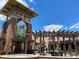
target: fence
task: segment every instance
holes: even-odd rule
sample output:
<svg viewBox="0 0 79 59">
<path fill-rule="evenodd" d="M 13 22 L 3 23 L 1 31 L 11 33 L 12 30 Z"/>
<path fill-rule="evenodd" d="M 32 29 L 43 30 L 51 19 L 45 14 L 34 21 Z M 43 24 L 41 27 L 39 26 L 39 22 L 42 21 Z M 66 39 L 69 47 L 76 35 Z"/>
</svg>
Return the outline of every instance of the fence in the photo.
<svg viewBox="0 0 79 59">
<path fill-rule="evenodd" d="M 53 32 L 55 31 L 51 32 L 50 31 L 48 32 L 43 31 L 45 32 L 38 31 L 40 32 L 35 31 L 37 32 L 33 32 L 32 38 L 33 37 L 32 39 L 34 40 L 34 47 L 33 51 L 34 49 L 34 54 L 40 53 L 38 54 L 42 55 L 41 54 L 43 55 L 50 54 L 53 56 L 68 56 L 66 55 L 75 56 L 73 55 L 78 56 L 79 52 L 79 47 L 78 49 L 79 45 L 79 41 L 78 43 L 79 39 L 78 41 L 79 37 L 79 32 L 71 32 L 65 31 L 67 32 L 63 31 Z"/>
</svg>

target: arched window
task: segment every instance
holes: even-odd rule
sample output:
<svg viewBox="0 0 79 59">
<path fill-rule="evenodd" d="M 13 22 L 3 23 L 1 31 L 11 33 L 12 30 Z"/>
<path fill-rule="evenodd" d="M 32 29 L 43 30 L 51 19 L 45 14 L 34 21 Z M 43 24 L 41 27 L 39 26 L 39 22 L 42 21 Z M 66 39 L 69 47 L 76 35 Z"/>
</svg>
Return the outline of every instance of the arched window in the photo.
<svg viewBox="0 0 79 59">
<path fill-rule="evenodd" d="M 26 30 L 27 26 L 26 25 L 23 21 L 19 21 L 16 25 L 16 36 L 19 38 L 24 38 L 26 35 Z"/>
</svg>

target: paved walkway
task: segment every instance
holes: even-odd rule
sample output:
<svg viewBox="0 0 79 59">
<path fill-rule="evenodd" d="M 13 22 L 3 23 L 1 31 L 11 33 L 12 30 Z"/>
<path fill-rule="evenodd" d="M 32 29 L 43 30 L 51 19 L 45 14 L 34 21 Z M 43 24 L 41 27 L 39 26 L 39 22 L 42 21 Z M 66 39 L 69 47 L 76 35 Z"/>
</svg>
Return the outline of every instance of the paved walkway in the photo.
<svg viewBox="0 0 79 59">
<path fill-rule="evenodd" d="M 33 58 L 37 59 L 35 58 L 41 58 L 46 59 L 44 58 L 48 59 L 52 58 L 50 59 L 56 59 L 54 58 L 59 59 L 64 59 L 62 58 L 67 59 L 79 59 L 79 56 L 45 56 L 39 55 L 27 54 L 13 54 L 11 55 L 0 55 L 0 58 L 15 58 L 13 59 L 18 58 L 18 59 L 21 58 L 25 59 L 23 58 L 30 59 L 28 58 L 33 59 L 31 58 L 35 59 Z"/>
<path fill-rule="evenodd" d="M 11 55 L 0 55 L 1 58 L 34 58 L 39 57 L 39 55 L 27 54 L 13 54 Z"/>
</svg>

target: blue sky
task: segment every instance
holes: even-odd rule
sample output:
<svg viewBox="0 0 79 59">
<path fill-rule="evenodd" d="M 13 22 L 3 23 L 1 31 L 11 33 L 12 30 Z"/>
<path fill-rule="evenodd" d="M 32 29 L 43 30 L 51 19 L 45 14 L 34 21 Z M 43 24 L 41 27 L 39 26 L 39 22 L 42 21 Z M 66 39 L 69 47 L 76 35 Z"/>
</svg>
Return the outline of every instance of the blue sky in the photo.
<svg viewBox="0 0 79 59">
<path fill-rule="evenodd" d="M 22 2 L 24 4 L 38 13 L 38 16 L 32 19 L 31 21 L 33 28 L 32 26 L 33 31 L 36 30 L 48 30 L 46 31 L 50 30 L 53 31 L 54 30 L 58 31 L 60 29 L 64 30 L 62 29 L 69 30 L 76 30 L 74 31 L 79 30 L 79 0 L 20 0 L 20 2 Z M 0 20 L 0 28 L 1 28 L 3 21 L 3 20 Z M 0 17 L 2 19 L 4 18 L 2 18 Z"/>
<path fill-rule="evenodd" d="M 51 30 L 52 29 L 54 28 L 52 28 L 50 29 L 50 27 L 55 27 L 53 26 L 56 25 L 54 26 L 58 25 L 56 26 L 61 25 L 62 25 L 63 29 L 67 29 L 72 30 L 73 29 L 74 30 L 78 30 L 79 28 L 79 0 L 41 0 L 43 1 L 38 0 L 37 3 L 37 7 L 35 7 L 36 11 L 38 11 L 39 16 L 37 17 L 33 20 L 32 19 L 33 26 L 34 28 L 32 29 L 36 30 L 39 29 L 37 30 L 42 29 L 46 29 L 42 27 L 45 27 L 43 26 L 47 27 L 46 26 Z"/>
</svg>

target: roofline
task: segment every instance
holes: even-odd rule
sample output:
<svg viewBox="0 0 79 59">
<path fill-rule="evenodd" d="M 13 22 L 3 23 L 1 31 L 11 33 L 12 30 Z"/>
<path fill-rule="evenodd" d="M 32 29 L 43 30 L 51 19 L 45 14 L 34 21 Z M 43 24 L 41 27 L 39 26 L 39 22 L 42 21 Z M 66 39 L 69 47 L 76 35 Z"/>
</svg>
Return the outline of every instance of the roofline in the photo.
<svg viewBox="0 0 79 59">
<path fill-rule="evenodd" d="M 3 8 L 5 8 L 6 5 L 10 2 L 16 2 L 17 4 L 14 5 L 12 3 L 12 5 L 16 7 L 17 5 L 18 4 L 19 5 L 23 7 L 18 7 L 25 11 L 29 13 L 29 15 L 30 13 L 32 17 L 38 16 L 38 14 L 34 11 L 29 8 L 21 3 L 15 0 L 9 0 L 3 7 L 0 12 L 1 14 L 6 15 L 7 15 L 3 10 L 2 12 Z M 7 10 L 7 12 L 8 12 L 8 11 Z"/>
</svg>

